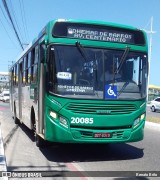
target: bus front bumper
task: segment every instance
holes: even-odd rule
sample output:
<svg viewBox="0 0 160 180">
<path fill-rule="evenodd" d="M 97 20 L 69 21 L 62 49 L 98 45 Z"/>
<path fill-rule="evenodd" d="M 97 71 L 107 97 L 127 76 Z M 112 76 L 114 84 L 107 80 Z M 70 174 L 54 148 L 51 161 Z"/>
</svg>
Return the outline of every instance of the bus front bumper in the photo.
<svg viewBox="0 0 160 180">
<path fill-rule="evenodd" d="M 67 143 L 107 143 L 126 142 L 134 142 L 142 140 L 144 136 L 144 132 L 145 120 L 141 121 L 141 122 L 136 128 L 122 129 L 116 129 L 116 126 L 114 130 L 100 130 L 76 128 L 67 128 L 57 123 L 51 119 L 48 119 L 47 123 L 46 124 L 45 139 L 52 142 Z M 104 137 L 102 136 L 105 135 Z M 107 133 L 107 137 L 106 135 Z"/>
</svg>

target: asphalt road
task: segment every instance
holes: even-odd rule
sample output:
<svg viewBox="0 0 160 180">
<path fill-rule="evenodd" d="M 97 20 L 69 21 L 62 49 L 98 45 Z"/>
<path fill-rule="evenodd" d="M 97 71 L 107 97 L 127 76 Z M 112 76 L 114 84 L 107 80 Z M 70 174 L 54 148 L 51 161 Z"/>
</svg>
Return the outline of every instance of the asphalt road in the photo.
<svg viewBox="0 0 160 180">
<path fill-rule="evenodd" d="M 160 157 L 159 159 L 160 146 L 159 139 L 160 135 L 160 131 L 147 125 L 145 128 L 145 135 L 144 140 L 136 143 L 112 144 L 100 146 L 101 145 L 86 145 L 64 146 L 52 146 L 42 149 L 37 148 L 34 141 L 34 136 L 29 129 L 24 126 L 25 125 L 16 126 L 13 121 L 8 104 L 2 103 L 0 101 L 0 119 L 4 144 L 4 146 L 7 164 L 7 170 L 10 171 L 53 171 L 57 172 L 57 175 L 62 176 L 64 170 L 70 171 L 83 172 L 84 179 L 88 179 L 87 176 L 89 176 L 89 179 L 101 179 L 95 176 L 103 176 L 104 174 L 97 171 L 117 171 L 123 174 L 124 171 L 160 171 Z M 147 114 L 160 117 L 160 113 L 153 113 L 147 111 Z M 94 174 L 89 171 L 94 171 L 98 174 Z M 146 177 L 142 179 L 151 179 Z M 59 179 L 67 179 L 66 177 Z M 118 179 L 116 178 L 108 178 L 111 179 Z M 48 179 L 54 179 L 52 178 L 45 178 Z"/>
</svg>

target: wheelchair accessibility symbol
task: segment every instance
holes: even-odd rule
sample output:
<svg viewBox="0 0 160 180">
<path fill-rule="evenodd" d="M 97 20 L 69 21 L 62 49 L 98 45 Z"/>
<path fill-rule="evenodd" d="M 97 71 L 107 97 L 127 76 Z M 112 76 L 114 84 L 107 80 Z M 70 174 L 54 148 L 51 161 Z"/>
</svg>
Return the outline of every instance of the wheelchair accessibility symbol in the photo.
<svg viewBox="0 0 160 180">
<path fill-rule="evenodd" d="M 105 98 L 108 99 L 117 99 L 117 86 L 113 85 L 115 86 L 109 85 L 105 85 Z"/>
</svg>

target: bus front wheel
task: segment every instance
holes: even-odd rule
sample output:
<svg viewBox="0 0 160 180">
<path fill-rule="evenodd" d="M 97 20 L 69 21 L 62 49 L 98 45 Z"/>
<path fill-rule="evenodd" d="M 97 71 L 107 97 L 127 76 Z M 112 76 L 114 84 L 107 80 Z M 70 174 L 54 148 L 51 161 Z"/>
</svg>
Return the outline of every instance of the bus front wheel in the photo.
<svg viewBox="0 0 160 180">
<path fill-rule="evenodd" d="M 34 132 L 36 146 L 40 148 L 44 148 L 45 147 L 47 143 L 46 140 L 45 140 L 40 136 L 37 134 L 36 130 L 37 128 L 35 118 L 35 114 L 33 109 L 32 108 L 31 115 L 31 119 L 32 129 Z"/>
<path fill-rule="evenodd" d="M 41 138 L 38 134 L 35 134 L 35 138 L 36 146 L 41 148 L 45 147 L 45 140 Z"/>
</svg>

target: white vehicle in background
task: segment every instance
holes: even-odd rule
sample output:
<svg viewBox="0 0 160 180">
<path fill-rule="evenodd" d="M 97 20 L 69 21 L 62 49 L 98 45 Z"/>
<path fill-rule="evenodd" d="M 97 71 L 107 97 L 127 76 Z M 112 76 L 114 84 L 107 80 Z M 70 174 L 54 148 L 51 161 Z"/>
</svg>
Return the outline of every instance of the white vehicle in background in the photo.
<svg viewBox="0 0 160 180">
<path fill-rule="evenodd" d="M 151 101 L 151 106 L 150 107 L 152 112 L 157 112 L 155 111 L 160 110 L 160 97 L 157 97 L 157 98 Z"/>
<path fill-rule="evenodd" d="M 10 95 L 9 91 L 3 91 L 2 94 L 2 101 L 5 102 L 9 102 L 10 96 Z"/>
<path fill-rule="evenodd" d="M 0 101 L 4 100 L 3 99 L 3 95 L 4 94 L 0 93 Z"/>
</svg>

